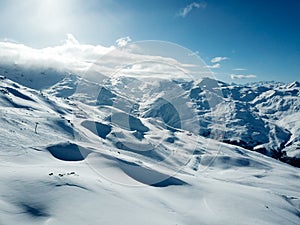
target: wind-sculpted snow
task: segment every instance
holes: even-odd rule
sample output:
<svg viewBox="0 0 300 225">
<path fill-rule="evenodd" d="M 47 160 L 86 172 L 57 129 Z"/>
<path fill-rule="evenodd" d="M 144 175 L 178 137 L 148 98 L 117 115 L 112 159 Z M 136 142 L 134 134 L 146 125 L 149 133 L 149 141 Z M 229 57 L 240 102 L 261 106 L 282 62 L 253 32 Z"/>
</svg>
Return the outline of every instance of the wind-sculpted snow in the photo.
<svg viewBox="0 0 300 225">
<path fill-rule="evenodd" d="M 146 168 L 144 168 L 137 164 L 124 161 L 125 160 L 118 160 L 121 169 L 129 176 L 135 180 L 144 184 L 156 187 L 166 187 L 176 185 L 187 185 L 187 183 L 179 179 L 166 174 L 161 173 L 157 171 Z"/>
<path fill-rule="evenodd" d="M 85 159 L 91 152 L 91 150 L 85 149 L 84 147 L 84 149 L 76 144 L 72 143 L 60 143 L 60 144 L 49 146 L 48 145 L 47 149 L 51 154 L 53 156 L 58 159 L 66 161 L 80 161 Z"/>
<path fill-rule="evenodd" d="M 111 132 L 112 128 L 112 126 L 100 123 L 101 122 L 91 121 L 86 120 L 81 123 L 81 125 L 89 130 L 100 137 L 104 139 L 106 139 L 107 135 Z"/>
</svg>

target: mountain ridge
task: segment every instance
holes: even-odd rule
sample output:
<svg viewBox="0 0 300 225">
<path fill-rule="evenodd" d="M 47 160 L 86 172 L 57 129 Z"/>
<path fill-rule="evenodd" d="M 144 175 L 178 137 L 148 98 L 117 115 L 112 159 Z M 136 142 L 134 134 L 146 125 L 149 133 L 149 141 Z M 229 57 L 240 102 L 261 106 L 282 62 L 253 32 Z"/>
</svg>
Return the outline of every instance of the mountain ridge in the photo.
<svg viewBox="0 0 300 225">
<path fill-rule="evenodd" d="M 99 84 L 89 81 L 78 75 L 55 71 L 35 71 L 33 78 L 30 78 L 32 73 L 22 72 L 16 68 L 10 70 L 2 68 L 5 76 L 28 87 L 32 87 L 38 90 L 60 98 L 67 98 L 72 99 L 76 95 L 87 94 L 91 96 L 90 103 L 98 105 L 115 107 L 130 114 L 134 113 L 142 118 L 161 118 L 166 125 L 175 128 L 182 128 L 209 138 L 217 120 L 222 122 L 223 136 L 221 141 L 247 148 L 286 162 L 299 167 L 300 150 L 298 138 L 293 138 L 299 134 L 299 128 L 285 127 L 283 122 L 293 114 L 298 117 L 300 102 L 299 98 L 300 88 L 297 81 L 287 84 L 279 82 L 260 82 L 238 85 L 232 85 L 209 78 L 204 78 L 199 81 L 166 81 L 146 82 L 133 78 L 120 77 L 102 80 Z M 39 80 L 43 80 L 44 76 L 48 77 L 57 76 L 49 80 L 49 84 L 45 86 L 40 85 L 33 87 L 27 80 L 34 80 L 33 84 L 39 84 Z M 194 105 L 195 110 L 188 107 L 182 111 L 178 105 L 184 105 L 189 102 Z M 180 99 L 178 103 L 175 102 L 175 95 L 181 95 Z M 15 74 L 26 74 L 25 79 Z M 165 107 L 169 104 L 165 111 L 160 107 Z M 137 107 L 134 111 L 131 107 Z"/>
</svg>

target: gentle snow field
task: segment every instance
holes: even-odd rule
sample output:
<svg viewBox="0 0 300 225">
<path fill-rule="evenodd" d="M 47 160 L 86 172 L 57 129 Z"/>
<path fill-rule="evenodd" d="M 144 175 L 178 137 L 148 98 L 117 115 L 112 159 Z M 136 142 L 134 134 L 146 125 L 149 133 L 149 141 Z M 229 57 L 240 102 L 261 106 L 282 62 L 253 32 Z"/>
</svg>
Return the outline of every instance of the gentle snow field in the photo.
<svg viewBox="0 0 300 225">
<path fill-rule="evenodd" d="M 208 78 L 196 80 L 164 79 L 154 78 L 141 80 L 128 76 L 115 76 L 105 79 L 100 83 L 95 82 L 95 73 L 85 77 L 69 71 L 21 66 L 16 64 L 3 64 L 0 69 L 0 225 L 92 225 L 101 224 L 198 225 L 274 225 L 300 225 L 300 169 L 289 164 L 299 167 L 300 149 L 300 107 L 300 86 L 297 81 L 291 84 L 267 83 L 240 85 L 231 85 Z M 69 60 L 76 66 L 76 61 Z M 164 65 L 158 69 L 165 70 Z"/>
</svg>

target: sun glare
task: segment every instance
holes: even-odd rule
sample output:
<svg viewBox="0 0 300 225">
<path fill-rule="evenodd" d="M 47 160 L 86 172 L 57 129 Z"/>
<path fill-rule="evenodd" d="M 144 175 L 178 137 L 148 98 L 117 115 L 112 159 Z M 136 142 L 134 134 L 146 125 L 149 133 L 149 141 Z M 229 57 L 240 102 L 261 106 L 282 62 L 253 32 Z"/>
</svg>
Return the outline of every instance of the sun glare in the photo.
<svg viewBox="0 0 300 225">
<path fill-rule="evenodd" d="M 65 28 L 68 22 L 68 18 L 70 6 L 68 6 L 68 1 L 50 0 L 45 0 L 43 1 L 38 1 L 36 18 L 37 22 L 39 26 L 43 26 L 43 29 L 48 32 L 52 33 L 58 32 Z"/>
</svg>

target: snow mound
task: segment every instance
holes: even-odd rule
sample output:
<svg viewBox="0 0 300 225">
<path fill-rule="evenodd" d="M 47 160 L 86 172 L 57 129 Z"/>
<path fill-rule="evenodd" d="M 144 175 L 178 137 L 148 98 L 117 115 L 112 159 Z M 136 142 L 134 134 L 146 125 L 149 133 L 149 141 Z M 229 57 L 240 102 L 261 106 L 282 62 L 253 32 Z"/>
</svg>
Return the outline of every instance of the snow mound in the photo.
<svg viewBox="0 0 300 225">
<path fill-rule="evenodd" d="M 125 173 L 129 176 L 135 180 L 144 184 L 149 185 L 155 187 L 166 187 L 176 185 L 187 185 L 187 183 L 179 179 L 169 175 L 147 168 L 141 167 L 140 165 L 133 163 L 127 162 L 123 160 L 118 160 L 120 167 L 123 171 Z"/>
<path fill-rule="evenodd" d="M 96 135 L 104 139 L 106 139 L 107 135 L 111 132 L 112 128 L 110 125 L 108 125 L 98 122 L 86 120 L 82 122 L 81 125 L 89 130 Z"/>
<path fill-rule="evenodd" d="M 48 146 L 46 149 L 50 152 L 52 156 L 58 159 L 65 161 L 81 161 L 85 159 L 92 151 L 90 150 L 77 145 L 78 144 L 70 143 L 60 143 L 62 144 L 51 145 L 53 146 Z"/>
</svg>

